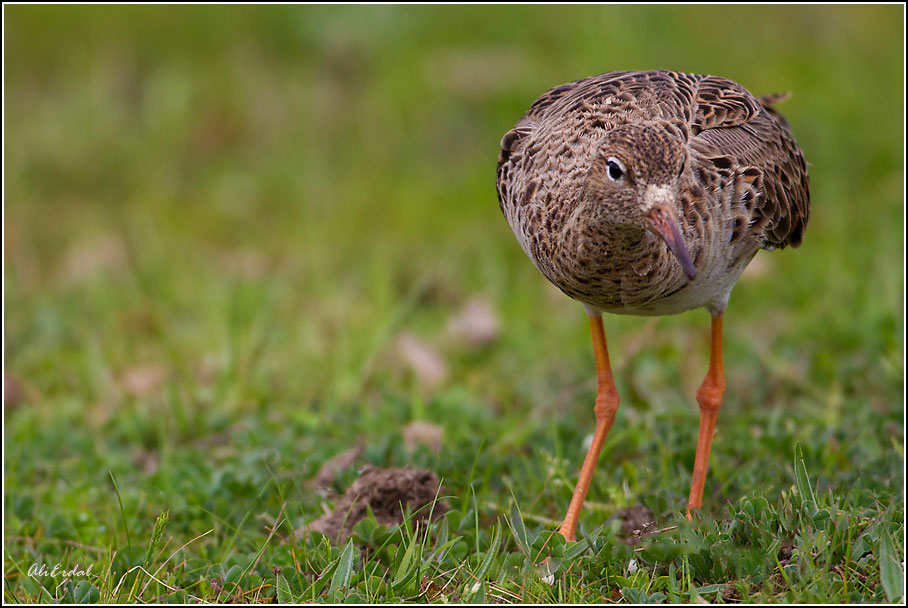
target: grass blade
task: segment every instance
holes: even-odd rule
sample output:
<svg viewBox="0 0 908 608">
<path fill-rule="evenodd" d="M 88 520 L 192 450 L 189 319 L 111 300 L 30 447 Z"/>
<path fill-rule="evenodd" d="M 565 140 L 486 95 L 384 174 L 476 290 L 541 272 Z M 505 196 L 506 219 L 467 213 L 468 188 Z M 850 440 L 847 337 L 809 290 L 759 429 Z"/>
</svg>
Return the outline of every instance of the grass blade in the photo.
<svg viewBox="0 0 908 608">
<path fill-rule="evenodd" d="M 456 536 L 434 550 L 426 560 L 426 562 L 436 561 L 440 562 L 443 561 L 449 550 L 464 537 L 460 536 Z"/>
<path fill-rule="evenodd" d="M 143 563 L 146 568 L 150 567 L 151 561 L 153 559 L 154 553 L 169 522 L 169 510 L 162 510 L 156 520 Z"/>
<path fill-rule="evenodd" d="M 802 501 L 807 501 L 816 507 L 816 500 L 809 479 L 804 461 L 802 449 L 800 443 L 797 443 L 795 450 L 794 467 L 796 484 Z"/>
<path fill-rule="evenodd" d="M 289 584 L 282 574 L 278 573 L 276 576 L 276 592 L 278 603 L 283 604 L 295 604 L 294 598 L 290 590 Z"/>
<path fill-rule="evenodd" d="M 511 509 L 510 518 L 506 520 L 517 544 L 524 554 L 530 555 L 531 544 L 525 527 L 519 507 L 515 502 Z"/>
<path fill-rule="evenodd" d="M 888 530 L 884 528 L 884 532 L 881 536 L 878 555 L 879 561 L 881 579 L 888 601 L 892 603 L 901 603 L 902 597 L 900 597 L 904 584 L 904 574 L 901 568 L 893 542 Z"/>
<path fill-rule="evenodd" d="M 352 577 L 355 549 L 352 540 L 348 540 L 341 554 L 329 588 L 332 592 L 349 586 Z"/>
<path fill-rule="evenodd" d="M 402 581 L 406 579 L 410 572 L 416 545 L 415 540 L 411 539 L 399 564 L 395 574 L 395 577 L 392 583 L 392 588 Z"/>
<path fill-rule="evenodd" d="M 486 554 L 475 575 L 478 582 L 483 583 L 493 560 L 496 556 L 499 550 L 500 546 L 502 528 L 500 524 L 496 524 L 493 533 L 493 539 L 489 549 Z"/>
<path fill-rule="evenodd" d="M 131 553 L 132 547 L 124 508 L 119 490 L 112 472 L 109 469 L 109 475 L 115 490 L 119 505 L 121 515 L 127 540 L 127 544 Z"/>
</svg>

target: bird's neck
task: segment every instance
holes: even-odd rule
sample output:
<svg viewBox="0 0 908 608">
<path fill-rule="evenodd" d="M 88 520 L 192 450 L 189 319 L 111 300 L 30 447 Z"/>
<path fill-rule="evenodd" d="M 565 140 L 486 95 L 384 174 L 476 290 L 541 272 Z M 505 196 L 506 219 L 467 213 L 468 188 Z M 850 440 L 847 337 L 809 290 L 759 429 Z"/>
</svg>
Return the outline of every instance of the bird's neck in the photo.
<svg viewBox="0 0 908 608">
<path fill-rule="evenodd" d="M 601 206 L 584 204 L 575 211 L 562 227 L 562 240 L 569 245 L 566 253 L 582 252 L 585 257 L 603 263 L 610 259 L 615 260 L 651 255 L 653 249 L 657 244 L 650 233 L 637 224 L 617 221 L 605 213 Z"/>
<path fill-rule="evenodd" d="M 659 243 L 654 235 L 637 225 L 616 222 L 600 215 L 595 209 L 578 209 L 561 226 L 559 244 L 551 258 L 552 266 L 550 279 L 567 291 L 562 283 L 572 276 L 578 284 L 608 281 L 610 277 L 619 278 L 631 268 L 644 268 L 648 260 L 654 260 L 659 252 Z M 591 214 L 584 217 L 584 211 Z"/>
</svg>

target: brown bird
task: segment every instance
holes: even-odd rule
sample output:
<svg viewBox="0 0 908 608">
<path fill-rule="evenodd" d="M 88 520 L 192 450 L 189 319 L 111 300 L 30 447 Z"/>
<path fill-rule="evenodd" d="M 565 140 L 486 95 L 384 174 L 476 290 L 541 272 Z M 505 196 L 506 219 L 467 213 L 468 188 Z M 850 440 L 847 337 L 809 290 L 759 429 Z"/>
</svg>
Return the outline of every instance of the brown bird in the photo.
<svg viewBox="0 0 908 608">
<path fill-rule="evenodd" d="M 723 397 L 722 320 L 732 287 L 758 250 L 800 245 L 810 211 L 807 165 L 786 121 L 771 106 L 787 96 L 754 97 L 739 84 L 723 78 L 658 70 L 612 72 L 561 85 L 542 95 L 502 139 L 497 171 L 499 205 L 524 251 L 543 275 L 563 292 L 583 304 L 590 322 L 598 384 L 595 406 L 596 428 L 560 532 L 573 541 L 579 516 L 605 437 L 613 424 L 619 401 L 610 366 L 601 314 L 670 315 L 705 306 L 712 318 L 709 370 L 696 395 L 700 410 L 700 429 L 687 513 L 700 507 L 715 422 Z"/>
</svg>

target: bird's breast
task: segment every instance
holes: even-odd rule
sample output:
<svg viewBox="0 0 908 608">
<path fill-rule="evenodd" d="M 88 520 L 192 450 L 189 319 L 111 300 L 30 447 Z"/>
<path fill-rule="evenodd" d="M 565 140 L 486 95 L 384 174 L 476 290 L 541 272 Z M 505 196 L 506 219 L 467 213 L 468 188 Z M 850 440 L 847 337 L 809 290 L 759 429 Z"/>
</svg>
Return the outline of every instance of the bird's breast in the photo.
<svg viewBox="0 0 908 608">
<path fill-rule="evenodd" d="M 674 314 L 701 307 L 722 308 L 734 283 L 755 252 L 755 247 L 747 255 L 732 257 L 729 249 L 704 240 L 724 238 L 720 231 L 707 230 L 705 234 L 692 234 L 692 229 L 685 230 L 685 239 L 697 269 L 697 278 L 689 280 L 679 262 L 662 239 L 641 227 L 609 224 L 603 221 L 592 221 L 582 213 L 582 209 L 547 217 L 544 209 L 538 209 L 538 219 L 550 229 L 542 231 L 531 231 L 525 235 L 525 251 L 545 277 L 568 296 L 602 312 L 648 316 Z"/>
</svg>

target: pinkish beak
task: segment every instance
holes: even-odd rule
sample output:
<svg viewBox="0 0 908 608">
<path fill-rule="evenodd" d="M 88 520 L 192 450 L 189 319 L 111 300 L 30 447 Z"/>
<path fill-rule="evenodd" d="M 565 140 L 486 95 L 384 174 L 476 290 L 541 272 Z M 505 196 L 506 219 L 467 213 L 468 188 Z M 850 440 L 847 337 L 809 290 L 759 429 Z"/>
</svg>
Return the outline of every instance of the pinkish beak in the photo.
<svg viewBox="0 0 908 608">
<path fill-rule="evenodd" d="M 679 262 L 687 277 L 691 280 L 695 279 L 697 273 L 679 229 L 677 222 L 669 211 L 664 206 L 656 205 L 647 213 L 648 229 L 662 238 Z"/>
</svg>

